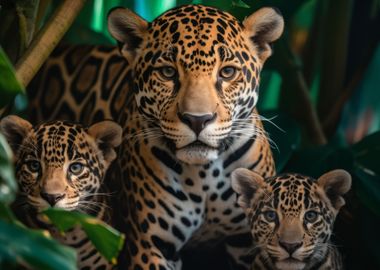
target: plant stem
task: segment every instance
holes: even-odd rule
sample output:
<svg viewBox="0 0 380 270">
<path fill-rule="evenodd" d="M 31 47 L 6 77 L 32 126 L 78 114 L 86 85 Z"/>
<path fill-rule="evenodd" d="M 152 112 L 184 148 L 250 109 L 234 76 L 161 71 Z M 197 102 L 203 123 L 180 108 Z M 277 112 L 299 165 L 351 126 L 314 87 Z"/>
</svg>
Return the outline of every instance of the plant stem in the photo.
<svg viewBox="0 0 380 270">
<path fill-rule="evenodd" d="M 61 39 L 85 4 L 86 0 L 77 0 L 75 1 L 63 1 L 46 24 L 36 36 L 30 46 L 21 58 L 20 58 L 15 67 L 17 77 L 24 86 L 27 86 L 44 62 Z"/>
</svg>

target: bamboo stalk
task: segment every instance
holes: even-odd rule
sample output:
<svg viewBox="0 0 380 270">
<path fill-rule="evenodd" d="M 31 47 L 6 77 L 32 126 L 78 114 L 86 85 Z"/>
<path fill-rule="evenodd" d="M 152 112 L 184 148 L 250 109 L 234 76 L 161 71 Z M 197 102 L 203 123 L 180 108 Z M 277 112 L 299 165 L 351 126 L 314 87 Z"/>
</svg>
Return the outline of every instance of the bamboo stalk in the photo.
<svg viewBox="0 0 380 270">
<path fill-rule="evenodd" d="M 61 3 L 44 27 L 38 33 L 29 47 L 21 58 L 20 58 L 15 67 L 16 71 L 16 75 L 20 82 L 26 87 L 61 39 L 73 22 L 85 4 L 86 0 L 66 0 Z"/>
</svg>

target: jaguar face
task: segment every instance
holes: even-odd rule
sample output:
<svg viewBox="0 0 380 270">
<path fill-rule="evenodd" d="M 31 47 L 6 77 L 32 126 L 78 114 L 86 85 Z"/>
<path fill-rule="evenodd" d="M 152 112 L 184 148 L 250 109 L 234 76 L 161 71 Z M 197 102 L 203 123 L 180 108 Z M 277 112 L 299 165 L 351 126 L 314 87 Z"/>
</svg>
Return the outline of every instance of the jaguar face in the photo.
<svg viewBox="0 0 380 270">
<path fill-rule="evenodd" d="M 190 5 L 176 8 L 168 11 L 156 19 L 152 23 L 148 23 L 129 10 L 118 8 L 111 11 L 108 18 L 109 31 L 120 44 L 121 51 L 133 66 L 134 74 L 134 92 L 138 108 L 142 116 L 152 127 L 152 132 L 156 132 L 167 141 L 178 159 L 189 164 L 204 164 L 216 159 L 230 139 L 235 139 L 238 133 L 253 136 L 255 129 L 252 124 L 253 111 L 257 102 L 258 96 L 259 75 L 265 61 L 271 54 L 270 43 L 279 38 L 283 30 L 283 18 L 273 8 L 264 8 L 254 13 L 241 23 L 231 15 L 214 8 L 198 5 Z"/>
<path fill-rule="evenodd" d="M 329 247 L 329 239 L 333 230 L 333 224 L 339 210 L 345 203 L 342 197 L 351 187 L 351 177 L 345 170 L 336 170 L 325 174 L 317 180 L 297 174 L 286 174 L 264 179 L 259 175 L 246 169 L 237 169 L 232 174 L 232 187 L 238 194 L 238 203 L 246 212 L 251 228 L 252 235 L 256 246 L 260 248 L 275 267 L 275 269 L 287 270 L 294 269 L 304 269 L 308 263 L 323 259 Z"/>
<path fill-rule="evenodd" d="M 112 121 L 104 121 L 93 125 L 87 129 L 79 124 L 57 121 L 42 124 L 34 127 L 28 122 L 16 116 L 11 115 L 1 120 L 0 125 L 1 132 L 5 135 L 15 154 L 16 174 L 22 197 L 26 198 L 26 203 L 39 211 L 51 206 L 68 210 L 80 210 L 86 212 L 95 208 L 91 200 L 97 193 L 101 185 L 106 171 L 109 165 L 116 157 L 114 149 L 121 141 L 121 127 Z"/>
</svg>

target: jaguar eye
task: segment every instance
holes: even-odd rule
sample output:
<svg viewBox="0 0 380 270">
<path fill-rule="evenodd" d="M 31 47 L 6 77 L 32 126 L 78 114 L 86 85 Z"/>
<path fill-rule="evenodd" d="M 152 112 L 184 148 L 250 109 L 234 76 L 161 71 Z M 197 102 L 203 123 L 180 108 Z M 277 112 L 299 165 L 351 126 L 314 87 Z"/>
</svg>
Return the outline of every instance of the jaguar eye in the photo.
<svg viewBox="0 0 380 270">
<path fill-rule="evenodd" d="M 316 221 L 318 217 L 318 213 L 316 211 L 312 210 L 308 211 L 304 214 L 304 218 L 307 222 L 312 223 L 314 223 Z"/>
<path fill-rule="evenodd" d="M 29 170 L 34 173 L 39 171 L 41 166 L 39 161 L 35 160 L 30 160 L 26 162 L 26 163 L 28 170 Z"/>
<path fill-rule="evenodd" d="M 226 80 L 230 80 L 235 77 L 235 76 L 237 69 L 235 67 L 231 66 L 225 66 L 227 67 L 223 67 L 219 72 L 219 76 L 224 79 Z"/>
<path fill-rule="evenodd" d="M 264 218 L 269 222 L 274 222 L 277 218 L 277 213 L 275 211 L 269 210 L 270 211 L 266 211 L 262 214 L 264 214 Z"/>
<path fill-rule="evenodd" d="M 71 173 L 76 175 L 80 174 L 83 170 L 84 169 L 84 165 L 78 162 L 74 162 L 76 163 L 72 163 L 69 167 L 69 170 Z"/>
<path fill-rule="evenodd" d="M 176 70 L 172 67 L 168 66 L 164 66 L 159 69 L 160 74 L 166 79 L 173 79 L 176 75 L 177 74 Z"/>
</svg>

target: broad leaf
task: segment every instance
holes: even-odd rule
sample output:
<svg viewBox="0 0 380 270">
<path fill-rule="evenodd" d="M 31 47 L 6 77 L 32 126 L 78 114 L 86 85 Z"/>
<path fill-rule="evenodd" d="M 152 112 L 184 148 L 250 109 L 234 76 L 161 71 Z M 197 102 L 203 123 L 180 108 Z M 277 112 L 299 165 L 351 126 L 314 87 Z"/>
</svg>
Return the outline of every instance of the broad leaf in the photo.
<svg viewBox="0 0 380 270">
<path fill-rule="evenodd" d="M 12 161 L 12 152 L 4 136 L 0 132 L 0 202 L 8 203 L 8 204 L 12 202 L 15 196 L 17 190 L 17 186 L 14 174 L 14 171 Z"/>
<path fill-rule="evenodd" d="M 13 67 L 2 48 L 0 46 L 0 75 L 1 73 L 0 80 L 0 108 L 10 103 L 16 95 L 24 92 L 24 88 L 18 81 L 15 75 Z"/>
<path fill-rule="evenodd" d="M 88 215 L 76 212 L 68 212 L 61 209 L 54 208 L 50 208 L 44 211 L 44 212 L 52 223 L 60 230 L 64 232 L 65 231 L 77 225 L 81 226 L 91 241 L 100 253 L 109 261 L 114 264 L 118 263 L 117 262 L 117 256 L 123 245 L 124 239 L 124 235 L 119 232 L 100 220 Z"/>
<path fill-rule="evenodd" d="M 15 265 L 22 265 L 29 268 L 36 269 L 56 270 L 67 269 L 67 270 L 76 269 L 76 252 L 71 248 L 63 246 L 49 236 L 46 232 L 27 229 L 23 227 L 0 220 L 0 268 L 4 265 L 14 264 Z"/>
</svg>

